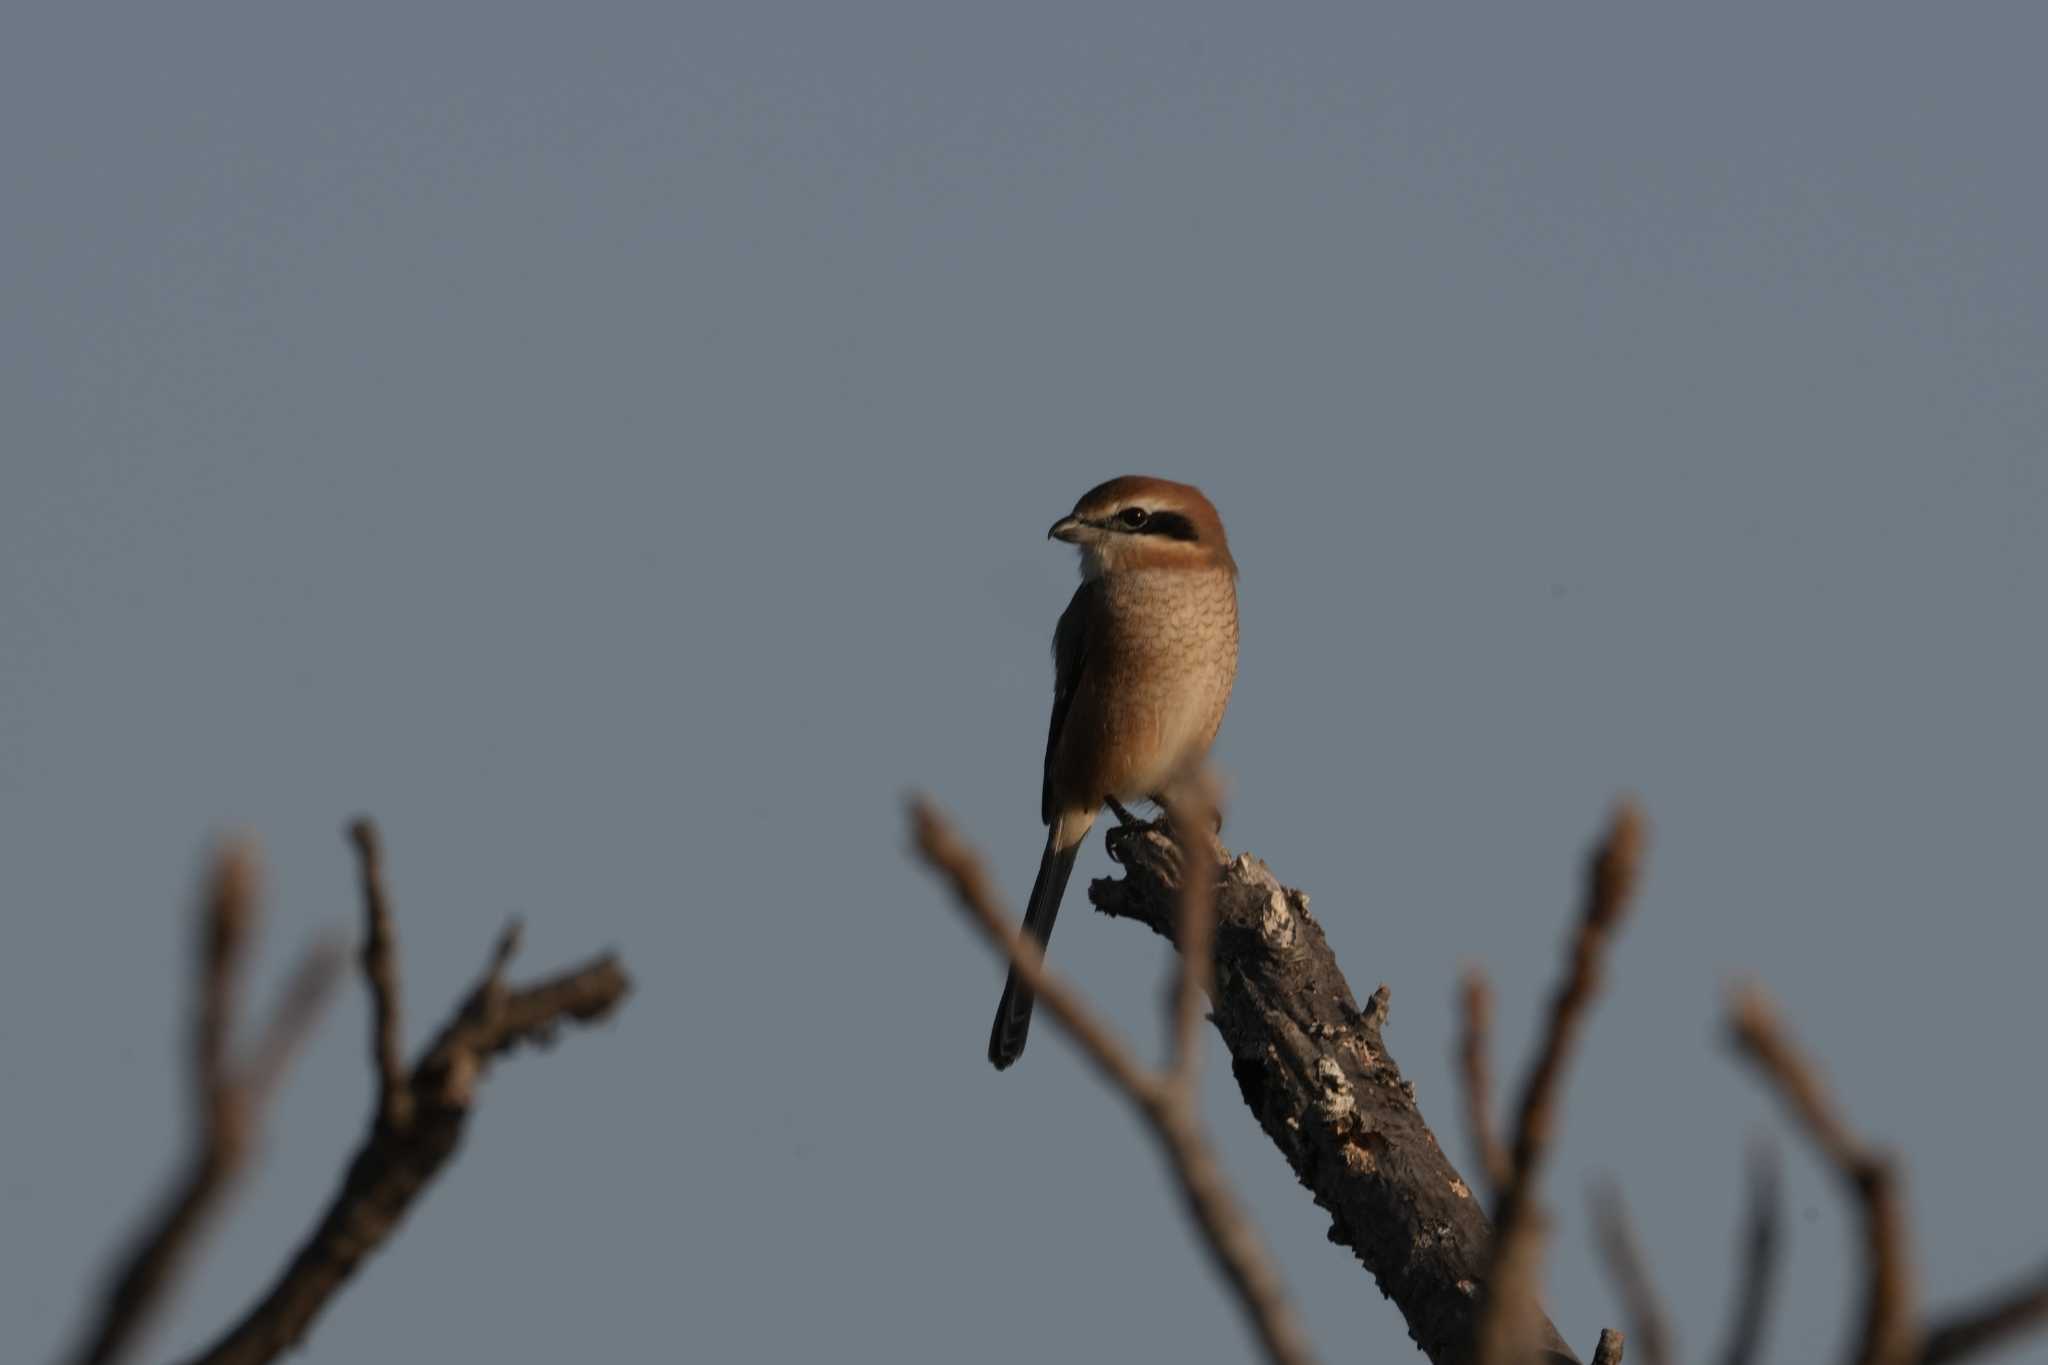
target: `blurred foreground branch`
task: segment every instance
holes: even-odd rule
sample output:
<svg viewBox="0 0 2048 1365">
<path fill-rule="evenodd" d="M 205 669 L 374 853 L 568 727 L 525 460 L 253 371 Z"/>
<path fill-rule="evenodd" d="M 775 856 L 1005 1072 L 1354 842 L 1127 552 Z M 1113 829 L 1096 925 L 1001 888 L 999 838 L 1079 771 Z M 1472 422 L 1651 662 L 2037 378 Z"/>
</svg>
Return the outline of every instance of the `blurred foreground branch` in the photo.
<svg viewBox="0 0 2048 1365">
<path fill-rule="evenodd" d="M 126 1357 L 170 1294 L 217 1211 L 248 1165 L 263 1114 L 291 1056 L 324 1009 L 341 967 L 340 953 L 328 943 L 306 953 L 249 1059 L 240 1061 L 231 1055 L 246 960 L 261 919 L 259 869 L 253 845 L 235 840 L 222 846 L 215 855 L 197 917 L 199 986 L 192 1037 L 191 1075 L 195 1129 L 192 1151 L 185 1169 L 111 1274 L 105 1299 L 71 1360 L 81 1365 L 103 1365 Z"/>
<path fill-rule="evenodd" d="M 1588 859 L 1581 913 L 1569 947 L 1565 972 L 1553 996 L 1544 1033 L 1522 1090 L 1512 1144 L 1507 1146 L 1506 1178 L 1497 1195 L 1495 1239 L 1484 1311 L 1477 1328 L 1476 1357 L 1484 1365 L 1508 1365 L 1525 1357 L 1542 1282 L 1541 1268 L 1547 1218 L 1536 1200 L 1540 1179 L 1559 1127 L 1564 1072 L 1601 985 L 1607 948 L 1631 904 L 1640 876 L 1646 838 L 1644 817 L 1632 800 L 1618 804 L 1607 833 Z M 1647 1365 L 1666 1365 L 1653 1315 L 1632 1316 L 1631 1329 Z M 1489 1108 L 1481 1095 L 1467 1101 L 1468 1112 L 1482 1116 Z M 1483 1081 L 1484 1069 L 1467 1066 L 1468 1085 Z M 1498 1141 L 1483 1134 L 1476 1139 L 1484 1152 Z M 1467 987 L 1467 1012 L 1476 993 Z M 1477 1034 L 1476 1020 L 1467 1029 Z"/>
<path fill-rule="evenodd" d="M 1171 1002 L 1171 1052 L 1166 1070 L 1147 1070 L 1069 986 L 1046 970 L 1040 946 L 1010 926 L 979 859 L 932 804 L 918 800 L 911 807 L 913 845 L 923 860 L 946 880 L 963 909 L 1006 955 L 1042 1005 L 1110 1083 L 1133 1105 L 1164 1153 L 1178 1181 L 1188 1211 L 1225 1280 L 1235 1294 L 1269 1360 L 1279 1365 L 1307 1365 L 1314 1357 L 1275 1266 L 1230 1188 L 1200 1123 L 1196 1085 L 1201 997 L 1208 985 L 1206 946 L 1214 931 L 1213 866 L 1207 819 L 1191 811 L 1181 811 L 1177 828 L 1193 831 L 1182 854 L 1197 870 L 1176 900 L 1175 919 L 1180 940 L 1197 947 L 1183 965 Z"/>
<path fill-rule="evenodd" d="M 621 1004 L 631 987 L 620 963 L 610 954 L 529 986 L 512 988 L 502 979 L 519 942 L 516 922 L 500 936 L 486 969 L 412 1067 L 402 1065 L 397 949 L 375 828 L 365 819 L 350 827 L 363 885 L 365 932 L 361 964 L 372 1001 L 372 1064 L 380 1083 L 368 1131 L 321 1221 L 261 1299 L 192 1365 L 261 1365 L 299 1344 L 317 1317 L 363 1262 L 383 1246 L 459 1146 L 481 1080 L 493 1059 L 524 1043 L 545 1044 L 566 1024 L 603 1020 Z M 119 1359 L 152 1309 L 163 1301 L 200 1228 L 247 1161 L 258 1117 L 296 1043 L 307 1034 L 343 963 L 339 952 L 327 948 L 308 955 L 246 1064 L 227 1058 L 241 965 L 256 915 L 253 855 L 233 845 L 218 860 L 202 917 L 201 996 L 195 1031 L 195 1087 L 199 1094 L 200 1136 L 191 1168 L 125 1261 L 76 1361 L 90 1365 Z"/>
</svg>

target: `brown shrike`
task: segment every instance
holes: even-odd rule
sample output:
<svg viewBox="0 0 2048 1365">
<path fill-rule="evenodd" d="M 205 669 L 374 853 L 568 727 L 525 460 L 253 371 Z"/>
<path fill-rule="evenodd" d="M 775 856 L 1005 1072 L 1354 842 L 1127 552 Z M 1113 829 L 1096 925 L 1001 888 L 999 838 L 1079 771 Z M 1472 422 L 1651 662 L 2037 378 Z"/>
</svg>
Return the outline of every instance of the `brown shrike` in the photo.
<svg viewBox="0 0 2048 1365">
<path fill-rule="evenodd" d="M 1041 946 L 1048 940 L 1081 843 L 1105 801 L 1151 799 L 1162 804 L 1196 776 L 1219 727 L 1234 683 L 1238 642 L 1236 570 L 1218 514 L 1204 495 L 1192 486 L 1144 476 L 1124 476 L 1090 489 L 1048 535 L 1080 547 L 1082 582 L 1059 620 L 1054 637 L 1055 688 L 1043 773 L 1041 815 L 1049 833 L 1022 926 Z M 999 1070 L 1018 1060 L 1025 1045 L 1034 999 L 1013 970 L 1006 984 L 990 1036 L 988 1059 Z"/>
</svg>

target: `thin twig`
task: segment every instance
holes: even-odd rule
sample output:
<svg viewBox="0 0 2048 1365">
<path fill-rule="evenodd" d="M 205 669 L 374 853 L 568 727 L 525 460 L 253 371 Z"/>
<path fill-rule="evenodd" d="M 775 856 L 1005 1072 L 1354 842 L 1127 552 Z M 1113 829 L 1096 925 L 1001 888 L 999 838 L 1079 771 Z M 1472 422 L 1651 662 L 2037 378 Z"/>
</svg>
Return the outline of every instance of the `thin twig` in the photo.
<svg viewBox="0 0 2048 1365">
<path fill-rule="evenodd" d="M 352 821 L 347 832 L 356 853 L 364 910 L 364 933 L 360 963 L 371 997 L 371 1053 L 379 1084 L 378 1123 L 400 1129 L 410 1121 L 410 1101 L 402 1052 L 402 999 L 393 920 L 383 875 L 381 838 L 373 821 L 364 816 Z"/>
<path fill-rule="evenodd" d="M 261 1108 L 277 1088 L 303 1044 L 309 1039 L 345 969 L 345 955 L 336 940 L 323 938 L 305 953 L 274 1004 L 268 1022 L 242 1067 L 242 1084 L 254 1105 Z"/>
<path fill-rule="evenodd" d="M 1865 1287 L 1861 1330 L 1852 1360 L 1858 1365 L 1907 1365 L 1920 1354 L 1920 1330 L 1909 1253 L 1903 1192 L 1893 1160 L 1869 1149 L 1853 1135 L 1826 1091 L 1817 1069 L 1799 1051 L 1763 990 L 1752 982 L 1736 988 L 1730 1003 L 1730 1030 L 1735 1049 L 1758 1067 L 1857 1202 L 1864 1231 Z"/>
<path fill-rule="evenodd" d="M 1493 998 L 1490 983 L 1482 968 L 1470 966 L 1462 976 L 1460 991 L 1462 1029 L 1458 1054 L 1467 1125 L 1482 1180 L 1486 1181 L 1486 1193 L 1497 1199 L 1511 1177 L 1509 1155 L 1495 1127 L 1491 1096 L 1490 1040 Z"/>
<path fill-rule="evenodd" d="M 1557 1099 L 1566 1065 L 1600 982 L 1604 956 L 1611 936 L 1630 906 L 1640 875 L 1646 837 L 1645 819 L 1635 801 L 1625 798 L 1616 805 L 1607 832 L 1588 859 L 1581 912 L 1568 954 L 1566 973 L 1552 997 L 1546 1030 L 1522 1090 L 1510 1152 L 1508 1179 L 1497 1200 L 1495 1264 L 1489 1277 L 1487 1306 L 1477 1327 L 1476 1356 L 1481 1365 L 1508 1365 L 1521 1353 L 1535 1315 L 1545 1221 L 1536 1205 L 1535 1191 L 1556 1127 Z"/>
<path fill-rule="evenodd" d="M 1044 968 L 1042 947 L 1024 933 L 1011 929 L 979 857 L 964 843 L 936 807 L 918 799 L 911 804 L 914 846 L 926 864 L 946 878 L 956 899 L 988 937 L 1002 951 L 1043 1008 L 1063 1027 L 1102 1076 L 1149 1114 L 1162 1099 L 1162 1087 L 1074 991 Z"/>
<path fill-rule="evenodd" d="M 943 877 L 970 918 L 1004 953 L 1041 1004 L 1110 1083 L 1131 1103 L 1159 1144 L 1178 1181 L 1187 1209 L 1270 1361 L 1288 1365 L 1307 1365 L 1314 1357 L 1305 1333 L 1295 1316 L 1276 1266 L 1233 1196 L 1201 1127 L 1192 1087 L 1175 1083 L 1179 1073 L 1160 1074 L 1147 1071 L 1065 983 L 1045 970 L 1041 947 L 1011 927 L 980 860 L 934 806 L 920 798 L 909 803 L 913 846 L 924 862 Z M 1175 1010 L 1179 1020 L 1181 996 L 1175 996 Z"/>
<path fill-rule="evenodd" d="M 1218 823 L 1216 794 L 1205 781 L 1197 798 L 1173 803 L 1167 813 L 1182 855 L 1182 889 L 1178 929 L 1179 965 L 1171 1014 L 1168 1074 L 1174 1084 L 1188 1089 L 1195 1085 L 1201 1054 L 1199 1033 L 1205 1004 L 1212 987 L 1215 923 L 1216 854 L 1211 829 Z"/>
<path fill-rule="evenodd" d="M 1641 1365 L 1669 1365 L 1674 1358 L 1669 1318 L 1649 1270 L 1648 1260 L 1634 1231 L 1632 1220 L 1618 1184 L 1609 1178 L 1594 1185 L 1590 1198 L 1597 1248 L 1622 1301 L 1630 1339 L 1635 1341 Z"/>
<path fill-rule="evenodd" d="M 1784 1027 L 1771 1000 L 1757 984 L 1744 981 L 1733 990 L 1729 1004 L 1730 1037 L 1738 1052 L 1759 1068 L 1800 1126 L 1836 1171 L 1853 1179 L 1854 1170 L 1866 1157 L 1862 1146 L 1844 1122 L 1817 1069 L 1800 1053 Z"/>
<path fill-rule="evenodd" d="M 2036 1272 L 2034 1277 L 1934 1323 L 1927 1334 L 1919 1365 L 1945 1365 L 2001 1344 L 2048 1321 L 2048 1267 Z"/>
<path fill-rule="evenodd" d="M 200 991 L 195 1007 L 191 1057 L 195 1118 L 193 1149 L 184 1171 L 110 1277 L 105 1299 L 72 1359 L 82 1365 L 106 1365 L 130 1353 L 188 1263 L 205 1230 L 247 1166 L 262 1110 L 296 1049 L 320 1014 L 338 974 L 339 956 L 329 947 L 314 949 L 303 958 L 264 1029 L 261 1042 L 246 1064 L 231 1055 L 244 969 L 261 914 L 256 856 L 252 845 L 232 841 L 216 853 L 198 918 Z"/>
<path fill-rule="evenodd" d="M 1521 1204 L 1514 1223 L 1499 1225 L 1488 1272 L 1487 1298 L 1475 1329 L 1475 1359 L 1479 1365 L 1511 1365 L 1540 1358 L 1533 1340 L 1539 1319 L 1543 1252 L 1550 1220 L 1542 1209 L 1529 1202 Z"/>
<path fill-rule="evenodd" d="M 217 854 L 201 914 L 198 969 L 201 985 L 193 1037 L 193 1087 L 203 1104 L 212 1105 L 229 1096 L 233 1087 L 230 1037 L 239 1005 L 245 959 L 260 913 L 257 858 L 253 846 L 239 840 L 226 844 Z"/>
<path fill-rule="evenodd" d="M 1730 1327 L 1728 1343 L 1721 1357 L 1724 1365 L 1753 1365 L 1759 1356 L 1777 1278 L 1782 1239 L 1782 1205 L 1780 1165 L 1776 1145 L 1761 1138 L 1752 1144 L 1748 1167 L 1749 1204 L 1741 1255 L 1740 1288 Z"/>
<path fill-rule="evenodd" d="M 1591 1365 L 1622 1365 L 1625 1337 L 1623 1333 L 1612 1329 L 1602 1329 L 1591 1360 Z"/>
<path fill-rule="evenodd" d="M 1545 1159 L 1556 1129 L 1556 1104 L 1565 1066 L 1599 986 L 1608 940 L 1629 907 L 1639 879 L 1646 837 L 1645 821 L 1635 801 L 1626 798 L 1616 805 L 1607 833 L 1589 859 L 1581 917 L 1570 948 L 1566 974 L 1552 998 L 1546 1033 L 1522 1089 L 1511 1151 L 1509 1187 L 1503 1192 L 1503 1219 L 1509 1203 L 1523 1193 Z"/>
</svg>

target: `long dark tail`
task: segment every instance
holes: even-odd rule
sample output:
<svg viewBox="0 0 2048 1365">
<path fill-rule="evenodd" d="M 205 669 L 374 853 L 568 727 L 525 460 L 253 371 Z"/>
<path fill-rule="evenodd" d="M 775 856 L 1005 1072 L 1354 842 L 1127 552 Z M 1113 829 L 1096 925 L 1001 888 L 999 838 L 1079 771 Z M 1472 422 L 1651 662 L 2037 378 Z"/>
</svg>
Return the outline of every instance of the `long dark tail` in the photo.
<svg viewBox="0 0 2048 1365">
<path fill-rule="evenodd" d="M 1079 832 L 1067 831 L 1067 821 L 1057 817 L 1050 824 L 1046 845 L 1027 906 L 1022 929 L 1043 947 L 1049 937 L 1086 830 L 1085 824 Z M 1008 976 L 991 1032 L 987 1055 L 992 1065 L 1001 1071 L 1014 1063 L 1024 1051 L 1035 1000 L 1034 993 L 1022 982 L 1013 967 Z"/>
</svg>

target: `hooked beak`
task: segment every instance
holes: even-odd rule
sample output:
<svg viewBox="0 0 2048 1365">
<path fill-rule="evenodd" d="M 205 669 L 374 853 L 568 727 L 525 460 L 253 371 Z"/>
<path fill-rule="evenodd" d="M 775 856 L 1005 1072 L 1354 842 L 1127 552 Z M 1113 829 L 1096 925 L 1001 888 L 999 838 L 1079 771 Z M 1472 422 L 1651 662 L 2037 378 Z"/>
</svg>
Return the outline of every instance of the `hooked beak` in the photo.
<svg viewBox="0 0 2048 1365">
<path fill-rule="evenodd" d="M 1086 525 L 1077 517 L 1069 515 L 1054 523 L 1048 532 L 1048 537 L 1070 543 L 1077 542 Z"/>
</svg>

